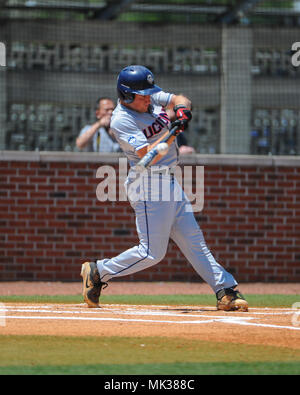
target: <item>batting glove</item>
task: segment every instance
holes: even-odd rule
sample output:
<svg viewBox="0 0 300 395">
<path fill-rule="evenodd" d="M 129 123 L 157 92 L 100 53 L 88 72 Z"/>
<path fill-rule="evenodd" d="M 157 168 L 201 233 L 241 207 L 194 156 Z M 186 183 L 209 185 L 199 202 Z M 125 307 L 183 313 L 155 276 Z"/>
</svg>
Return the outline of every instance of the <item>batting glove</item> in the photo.
<svg viewBox="0 0 300 395">
<path fill-rule="evenodd" d="M 180 126 L 181 131 L 185 130 L 188 126 L 188 122 L 192 119 L 192 114 L 190 110 L 183 105 L 178 105 L 174 107 L 173 110 L 175 113 L 177 119 L 176 120 L 173 124 L 174 126 L 176 125 Z"/>
</svg>

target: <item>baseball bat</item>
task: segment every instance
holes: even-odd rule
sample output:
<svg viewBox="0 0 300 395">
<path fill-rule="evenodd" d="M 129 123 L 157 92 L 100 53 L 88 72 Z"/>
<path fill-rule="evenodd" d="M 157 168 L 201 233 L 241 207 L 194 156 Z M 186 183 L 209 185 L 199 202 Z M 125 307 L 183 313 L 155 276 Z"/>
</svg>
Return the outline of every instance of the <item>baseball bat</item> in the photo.
<svg viewBox="0 0 300 395">
<path fill-rule="evenodd" d="M 141 160 L 137 163 L 135 167 L 137 171 L 142 172 L 146 169 L 157 156 L 159 153 L 156 147 L 153 147 L 150 151 L 145 154 Z M 178 132 L 179 126 L 175 125 L 169 132 L 159 143 L 168 143 L 168 141 L 174 137 L 175 137 L 177 130 Z"/>
</svg>

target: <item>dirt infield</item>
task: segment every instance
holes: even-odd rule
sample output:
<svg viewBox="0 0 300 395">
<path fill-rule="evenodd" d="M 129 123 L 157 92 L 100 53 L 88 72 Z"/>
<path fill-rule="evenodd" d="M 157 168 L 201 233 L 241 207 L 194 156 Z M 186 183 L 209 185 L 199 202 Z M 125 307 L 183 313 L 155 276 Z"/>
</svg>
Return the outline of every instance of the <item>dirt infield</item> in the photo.
<svg viewBox="0 0 300 395">
<path fill-rule="evenodd" d="M 300 318 L 297 312 L 290 308 L 250 308 L 248 313 L 217 311 L 215 307 L 199 306 L 175 306 L 111 305 L 105 304 L 99 309 L 88 309 L 84 303 L 74 304 L 41 304 L 7 303 L 0 307 L 2 319 L 5 319 L 5 325 L 0 328 L 0 334 L 23 335 L 90 336 L 162 336 L 181 337 L 193 339 L 249 344 L 260 344 L 300 349 Z M 206 284 L 198 283 L 128 283 L 114 282 L 105 290 L 106 294 L 179 294 L 212 293 Z M 81 283 L 1 283 L 1 295 L 21 294 L 25 295 L 36 294 L 42 295 L 67 294 L 77 294 L 81 292 Z M 300 284 L 244 284 L 239 287 L 245 294 L 256 293 L 262 293 L 300 294 Z"/>
<path fill-rule="evenodd" d="M 1 318 L 5 316 L 6 324 L 0 328 L 0 335 L 39 335 L 72 336 L 116 336 L 139 337 L 158 336 L 177 337 L 202 340 L 260 345 L 261 344 L 300 350 L 300 326 L 293 325 L 294 310 L 286 308 L 269 309 L 263 308 L 252 308 L 246 313 L 217 311 L 214 307 L 196 306 L 184 306 L 102 305 L 100 309 L 88 309 L 85 304 L 62 305 L 52 304 L 30 304 L 10 303 L 0 307 Z"/>
</svg>

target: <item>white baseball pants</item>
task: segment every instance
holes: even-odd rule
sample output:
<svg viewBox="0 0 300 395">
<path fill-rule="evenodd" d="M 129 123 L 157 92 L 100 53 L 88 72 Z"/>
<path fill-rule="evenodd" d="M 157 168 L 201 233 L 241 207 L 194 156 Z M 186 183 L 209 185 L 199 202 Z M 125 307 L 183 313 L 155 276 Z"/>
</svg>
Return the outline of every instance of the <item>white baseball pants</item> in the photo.
<svg viewBox="0 0 300 395">
<path fill-rule="evenodd" d="M 113 278 L 129 275 L 147 268 L 156 264 L 162 260 L 165 256 L 170 238 L 175 242 L 195 270 L 204 281 L 209 284 L 214 292 L 216 292 L 223 288 L 235 287 L 237 283 L 233 276 L 229 273 L 217 262 L 208 248 L 204 239 L 203 234 L 198 224 L 195 219 L 190 203 L 175 178 L 168 176 L 162 176 L 169 185 L 171 198 L 167 201 L 140 200 L 131 202 L 136 218 L 136 227 L 139 238 L 139 244 L 129 249 L 117 256 L 109 259 L 97 260 L 97 266 L 100 275 L 101 281 L 105 282 Z M 179 188 L 182 198 L 178 202 L 174 197 L 175 191 Z"/>
</svg>

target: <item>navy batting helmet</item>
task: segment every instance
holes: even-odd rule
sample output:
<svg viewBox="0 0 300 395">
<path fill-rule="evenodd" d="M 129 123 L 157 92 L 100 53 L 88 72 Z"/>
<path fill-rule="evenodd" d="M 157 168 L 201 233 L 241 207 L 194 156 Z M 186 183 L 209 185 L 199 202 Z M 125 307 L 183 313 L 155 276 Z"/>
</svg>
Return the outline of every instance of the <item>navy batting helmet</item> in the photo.
<svg viewBox="0 0 300 395">
<path fill-rule="evenodd" d="M 144 66 L 137 65 L 133 65 L 124 68 L 120 73 L 118 77 L 117 85 L 118 97 L 126 103 L 132 103 L 134 100 L 136 94 L 147 96 L 160 91 L 162 89 L 154 84 L 154 76 L 152 72 Z"/>
</svg>

